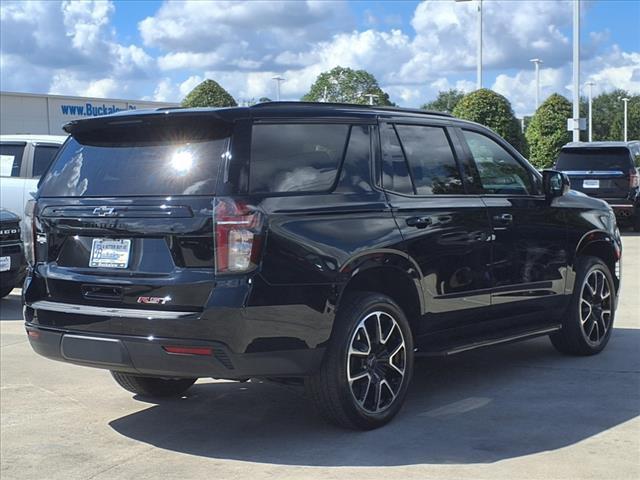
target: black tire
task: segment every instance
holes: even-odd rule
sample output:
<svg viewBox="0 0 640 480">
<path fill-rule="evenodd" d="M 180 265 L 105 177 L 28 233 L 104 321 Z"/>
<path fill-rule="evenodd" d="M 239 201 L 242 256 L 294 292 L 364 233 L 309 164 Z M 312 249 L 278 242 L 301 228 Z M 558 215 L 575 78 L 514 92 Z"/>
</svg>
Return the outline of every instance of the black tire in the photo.
<svg viewBox="0 0 640 480">
<path fill-rule="evenodd" d="M 557 350 L 564 354 L 584 356 L 597 354 L 605 348 L 611 336 L 615 315 L 616 295 L 613 279 L 608 267 L 601 259 L 589 256 L 577 258 L 576 265 L 576 276 L 574 290 L 571 301 L 562 323 L 562 329 L 550 335 L 551 342 Z M 608 298 L 602 299 L 605 287 L 608 291 Z M 592 293 L 594 277 L 596 279 L 595 288 L 596 294 Z M 598 277 L 603 283 L 598 283 Z M 600 284 L 603 289 L 600 294 Z M 608 310 L 609 314 L 604 313 Z"/>
<path fill-rule="evenodd" d="M 179 396 L 192 386 L 197 379 L 193 378 L 184 378 L 170 379 L 140 376 L 122 372 L 110 371 L 116 382 L 127 391 L 143 396 L 150 397 L 168 397 Z"/>
<path fill-rule="evenodd" d="M 5 287 L 0 287 L 0 298 L 3 298 L 9 295 L 10 294 L 14 287 L 12 286 L 3 286 Z"/>
<path fill-rule="evenodd" d="M 320 414 L 331 423 L 346 428 L 368 430 L 380 427 L 389 422 L 399 411 L 404 401 L 413 371 L 413 340 L 409 323 L 402 309 L 389 297 L 378 293 L 363 292 L 351 295 L 342 301 L 337 316 L 333 334 L 320 369 L 316 374 L 305 379 L 306 394 L 311 398 Z M 352 344 L 359 347 L 351 349 Z M 348 375 L 353 376 L 350 383 Z"/>
<path fill-rule="evenodd" d="M 632 227 L 635 232 L 640 232 L 640 207 L 636 207 L 635 211 L 635 215 L 633 216 L 632 223 Z"/>
</svg>

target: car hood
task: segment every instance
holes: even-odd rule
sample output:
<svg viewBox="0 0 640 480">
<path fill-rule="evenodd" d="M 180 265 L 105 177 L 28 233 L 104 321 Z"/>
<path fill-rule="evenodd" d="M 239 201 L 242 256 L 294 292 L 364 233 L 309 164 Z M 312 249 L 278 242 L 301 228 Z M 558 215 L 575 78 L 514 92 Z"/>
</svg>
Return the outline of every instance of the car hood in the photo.
<svg viewBox="0 0 640 480">
<path fill-rule="evenodd" d="M 8 210 L 4 209 L 0 209 L 0 222 L 4 223 L 7 222 L 18 222 L 21 218 L 17 215 Z"/>
</svg>

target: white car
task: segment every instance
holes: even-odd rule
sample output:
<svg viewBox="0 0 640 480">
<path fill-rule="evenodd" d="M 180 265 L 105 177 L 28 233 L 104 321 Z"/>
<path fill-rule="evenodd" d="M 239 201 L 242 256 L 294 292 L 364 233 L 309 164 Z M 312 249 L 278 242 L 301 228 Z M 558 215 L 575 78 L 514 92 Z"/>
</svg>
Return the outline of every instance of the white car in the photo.
<svg viewBox="0 0 640 480">
<path fill-rule="evenodd" d="M 25 204 L 31 198 L 30 193 L 36 191 L 39 177 L 45 172 L 59 148 L 68 137 L 59 135 L 0 135 L 0 207 L 10 211 L 21 217 L 23 216 Z"/>
</svg>

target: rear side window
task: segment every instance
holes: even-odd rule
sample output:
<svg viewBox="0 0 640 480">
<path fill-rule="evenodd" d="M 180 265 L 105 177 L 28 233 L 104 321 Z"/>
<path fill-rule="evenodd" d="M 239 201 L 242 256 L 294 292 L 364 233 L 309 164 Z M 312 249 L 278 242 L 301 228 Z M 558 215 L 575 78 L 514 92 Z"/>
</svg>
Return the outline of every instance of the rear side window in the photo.
<svg viewBox="0 0 640 480">
<path fill-rule="evenodd" d="M 7 177 L 19 177 L 25 145 L 23 144 L 0 144 L 0 176 Z"/>
<path fill-rule="evenodd" d="M 141 142 L 113 143 L 96 144 L 89 142 L 82 142 L 73 137 L 65 145 L 40 185 L 40 195 L 48 197 L 130 196 L 153 195 L 163 196 L 178 195 L 207 195 L 214 194 L 217 177 L 223 154 L 227 151 L 228 139 L 222 138 L 213 140 L 179 141 L 167 139 Z"/>
<path fill-rule="evenodd" d="M 629 154 L 629 149 L 622 147 L 612 147 L 608 148 L 563 148 L 560 153 L 556 165 L 556 169 L 563 171 L 618 171 L 627 173 L 631 166 Z"/>
<path fill-rule="evenodd" d="M 252 131 L 250 177 L 250 188 L 253 193 L 323 192 L 329 190 L 335 182 L 338 169 L 344 153 L 350 125 L 330 124 L 255 124 Z"/>
<path fill-rule="evenodd" d="M 32 177 L 40 177 L 47 169 L 60 147 L 56 146 L 36 145 L 35 149 L 33 163 L 33 168 Z"/>
<path fill-rule="evenodd" d="M 413 125 L 395 125 L 396 129 L 402 145 L 411 173 L 417 195 L 457 194 L 465 192 L 458 167 L 445 130 L 441 127 L 437 127 Z"/>
</svg>

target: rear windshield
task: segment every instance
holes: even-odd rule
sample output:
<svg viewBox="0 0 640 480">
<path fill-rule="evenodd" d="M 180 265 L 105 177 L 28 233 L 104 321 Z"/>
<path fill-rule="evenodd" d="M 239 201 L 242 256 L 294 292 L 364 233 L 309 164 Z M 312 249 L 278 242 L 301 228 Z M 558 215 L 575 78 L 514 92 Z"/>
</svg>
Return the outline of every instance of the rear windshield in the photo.
<svg viewBox="0 0 640 480">
<path fill-rule="evenodd" d="M 611 170 L 620 171 L 626 173 L 630 167 L 630 162 L 629 151 L 625 148 L 566 148 L 561 150 L 559 157 L 556 164 L 556 169 L 564 171 L 585 171 L 598 170 L 602 171 Z"/>
<path fill-rule="evenodd" d="M 104 141 L 105 135 L 94 134 L 69 139 L 39 186 L 40 195 L 46 197 L 140 196 L 211 195 L 215 193 L 215 186 L 223 156 L 227 152 L 228 140 L 226 136 L 211 139 L 165 138 L 143 138 L 119 142 L 110 136 L 108 142 Z"/>
</svg>

